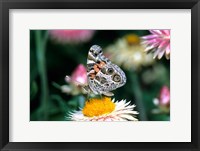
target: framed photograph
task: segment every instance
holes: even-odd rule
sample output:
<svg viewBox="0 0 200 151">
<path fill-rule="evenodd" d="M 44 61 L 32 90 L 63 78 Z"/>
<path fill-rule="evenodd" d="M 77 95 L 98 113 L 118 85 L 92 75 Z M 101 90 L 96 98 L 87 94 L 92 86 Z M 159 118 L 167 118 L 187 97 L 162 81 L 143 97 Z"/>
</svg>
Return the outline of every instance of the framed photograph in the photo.
<svg viewBox="0 0 200 151">
<path fill-rule="evenodd" d="M 0 5 L 1 12 L 0 29 L 1 36 L 0 45 L 1 60 L 0 73 L 0 85 L 1 125 L 0 146 L 2 151 L 13 150 L 104 150 L 140 150 L 144 151 L 157 149 L 162 150 L 191 150 L 200 151 L 199 136 L 199 98 L 198 94 L 199 86 L 199 38 L 200 34 L 199 27 L 200 4 L 199 0 L 170 1 L 166 0 L 160 1 L 131 0 L 123 1 L 100 0 L 95 2 L 85 0 L 72 2 L 67 0 L 60 1 L 48 0 L 1 0 Z"/>
</svg>

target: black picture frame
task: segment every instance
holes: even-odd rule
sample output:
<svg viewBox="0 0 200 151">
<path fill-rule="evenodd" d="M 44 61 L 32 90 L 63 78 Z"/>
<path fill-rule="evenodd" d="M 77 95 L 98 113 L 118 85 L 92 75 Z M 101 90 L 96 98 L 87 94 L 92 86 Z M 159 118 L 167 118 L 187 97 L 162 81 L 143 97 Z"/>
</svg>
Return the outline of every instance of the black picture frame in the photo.
<svg viewBox="0 0 200 151">
<path fill-rule="evenodd" d="M 44 0 L 0 0 L 0 34 L 1 38 L 0 43 L 0 112 L 0 147 L 2 151 L 16 151 L 27 150 L 31 151 L 58 150 L 127 150 L 135 150 L 146 151 L 153 150 L 174 151 L 172 150 L 181 151 L 190 151 L 188 150 L 196 151 L 200 151 L 200 107 L 198 91 L 199 91 L 200 82 L 199 78 L 200 72 L 200 51 L 200 4 L 199 0 L 98 0 L 94 1 L 88 0 Z M 192 102 L 191 115 L 192 122 L 191 123 L 192 130 L 191 131 L 191 142 L 165 142 L 161 143 L 157 142 L 120 142 L 86 142 L 88 143 L 80 142 L 72 142 L 74 143 L 66 142 L 56 142 L 50 143 L 44 142 L 38 143 L 40 142 L 9 142 L 9 9 L 191 9 L 191 48 L 192 52 L 191 65 L 191 98 Z"/>
</svg>

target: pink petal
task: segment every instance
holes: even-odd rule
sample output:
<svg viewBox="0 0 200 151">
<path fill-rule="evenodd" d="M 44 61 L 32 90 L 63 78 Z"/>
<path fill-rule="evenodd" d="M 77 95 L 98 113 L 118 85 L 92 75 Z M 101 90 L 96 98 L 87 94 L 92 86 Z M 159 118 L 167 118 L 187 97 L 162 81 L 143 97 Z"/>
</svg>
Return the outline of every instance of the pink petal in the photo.
<svg viewBox="0 0 200 151">
<path fill-rule="evenodd" d="M 153 39 L 159 37 L 158 35 L 149 35 L 141 37 L 142 39 L 147 40 Z"/>
<path fill-rule="evenodd" d="M 163 30 L 164 34 L 168 36 L 170 36 L 170 30 Z"/>
<path fill-rule="evenodd" d="M 168 45 L 166 49 L 166 54 L 170 54 L 170 45 Z"/>
<path fill-rule="evenodd" d="M 163 33 L 159 30 L 149 30 L 152 34 L 161 35 Z"/>
<path fill-rule="evenodd" d="M 73 72 L 71 76 L 71 80 L 75 82 L 79 82 L 79 83 L 83 84 L 87 83 L 87 71 L 85 67 L 81 64 L 76 67 L 76 68 Z"/>
<path fill-rule="evenodd" d="M 59 41 L 57 42 L 68 43 L 73 43 L 86 42 L 91 39 L 94 33 L 94 31 L 92 30 L 49 30 L 49 36 L 53 39 Z"/>
<path fill-rule="evenodd" d="M 154 45 L 150 45 L 146 47 L 144 51 L 146 52 L 156 47 L 152 46 Z"/>
<path fill-rule="evenodd" d="M 165 50 L 163 48 L 162 51 L 161 50 L 158 54 L 158 59 L 161 59 L 165 52 Z"/>
<path fill-rule="evenodd" d="M 150 45 L 150 44 L 157 43 L 161 40 L 157 39 L 150 39 L 152 40 L 148 40 L 143 42 L 142 43 Z"/>
<path fill-rule="evenodd" d="M 168 41 L 165 41 L 165 40 L 161 42 L 158 48 L 164 48 L 168 45 Z"/>
<path fill-rule="evenodd" d="M 154 53 L 153 59 L 155 59 L 158 55 L 160 51 L 158 48 Z"/>
<path fill-rule="evenodd" d="M 163 86 L 160 91 L 160 97 L 159 95 L 160 104 L 165 105 L 169 104 L 170 102 L 170 91 L 168 87 L 167 86 Z"/>
</svg>

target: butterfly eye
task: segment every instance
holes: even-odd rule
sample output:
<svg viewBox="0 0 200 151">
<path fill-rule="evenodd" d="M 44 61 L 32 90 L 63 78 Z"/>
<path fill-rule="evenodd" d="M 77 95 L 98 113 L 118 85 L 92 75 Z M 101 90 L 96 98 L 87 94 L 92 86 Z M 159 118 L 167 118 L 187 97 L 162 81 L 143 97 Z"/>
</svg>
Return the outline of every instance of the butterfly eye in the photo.
<svg viewBox="0 0 200 151">
<path fill-rule="evenodd" d="M 104 85 L 107 87 L 110 85 L 108 83 Z"/>
<path fill-rule="evenodd" d="M 94 78 L 98 81 L 100 81 L 100 77 L 98 76 L 97 76 Z"/>
<path fill-rule="evenodd" d="M 120 82 L 121 78 L 119 75 L 115 75 L 113 78 L 114 81 L 116 82 Z"/>
<path fill-rule="evenodd" d="M 108 68 L 107 72 L 109 75 L 113 74 L 114 70 L 112 68 Z"/>
<path fill-rule="evenodd" d="M 102 68 L 101 71 L 103 74 L 106 74 L 106 68 Z"/>
<path fill-rule="evenodd" d="M 100 83 L 101 81 L 101 85 L 102 84 L 106 83 L 106 79 L 103 77 L 102 76 Z"/>
</svg>

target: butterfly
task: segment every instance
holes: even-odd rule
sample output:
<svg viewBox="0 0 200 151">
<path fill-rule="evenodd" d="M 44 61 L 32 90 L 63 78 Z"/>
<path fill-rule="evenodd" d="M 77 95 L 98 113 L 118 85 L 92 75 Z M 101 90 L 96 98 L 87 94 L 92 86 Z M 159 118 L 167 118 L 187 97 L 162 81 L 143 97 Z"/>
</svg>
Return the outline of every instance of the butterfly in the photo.
<svg viewBox="0 0 200 151">
<path fill-rule="evenodd" d="M 93 93 L 97 95 L 102 94 L 108 96 L 112 96 L 114 95 L 111 91 L 123 86 L 126 82 L 126 76 L 124 72 L 123 72 L 121 68 L 114 64 L 107 58 L 103 55 L 102 49 L 101 47 L 97 45 L 93 45 L 89 50 L 88 54 L 87 63 L 87 78 L 88 84 L 81 87 L 83 87 L 83 88 L 88 94 L 92 92 Z M 82 84 L 76 84 L 80 86 Z M 65 78 L 69 78 L 68 76 Z"/>
</svg>

